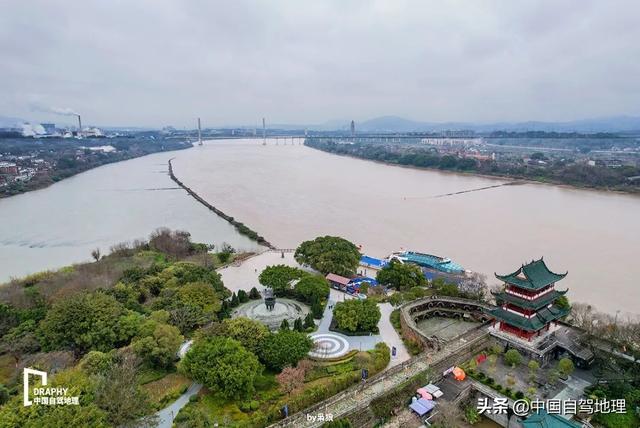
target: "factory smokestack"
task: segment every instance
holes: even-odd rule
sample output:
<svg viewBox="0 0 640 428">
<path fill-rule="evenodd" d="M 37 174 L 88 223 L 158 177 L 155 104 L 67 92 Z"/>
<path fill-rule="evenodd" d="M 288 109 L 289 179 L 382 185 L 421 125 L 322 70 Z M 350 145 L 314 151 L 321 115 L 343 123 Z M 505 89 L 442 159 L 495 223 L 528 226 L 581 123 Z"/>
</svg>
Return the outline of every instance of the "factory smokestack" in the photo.
<svg viewBox="0 0 640 428">
<path fill-rule="evenodd" d="M 80 114 L 77 114 L 78 122 L 78 135 L 80 135 L 82 131 L 82 127 L 81 118 Z"/>
<path fill-rule="evenodd" d="M 203 144 L 201 136 L 201 121 L 199 117 L 198 119 L 198 137 L 199 145 L 202 146 Z"/>
</svg>

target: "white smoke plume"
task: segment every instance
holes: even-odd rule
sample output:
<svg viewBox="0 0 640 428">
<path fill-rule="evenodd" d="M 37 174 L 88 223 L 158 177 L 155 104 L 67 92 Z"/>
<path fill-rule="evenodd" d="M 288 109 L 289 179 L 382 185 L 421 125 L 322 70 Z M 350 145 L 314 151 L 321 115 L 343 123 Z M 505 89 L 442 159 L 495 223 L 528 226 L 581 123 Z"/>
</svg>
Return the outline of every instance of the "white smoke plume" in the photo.
<svg viewBox="0 0 640 428">
<path fill-rule="evenodd" d="M 66 116 L 78 116 L 79 113 L 72 109 L 67 107 L 65 108 L 55 107 L 51 107 L 38 103 L 31 103 L 30 106 L 31 110 L 34 111 L 49 113 Z"/>
</svg>

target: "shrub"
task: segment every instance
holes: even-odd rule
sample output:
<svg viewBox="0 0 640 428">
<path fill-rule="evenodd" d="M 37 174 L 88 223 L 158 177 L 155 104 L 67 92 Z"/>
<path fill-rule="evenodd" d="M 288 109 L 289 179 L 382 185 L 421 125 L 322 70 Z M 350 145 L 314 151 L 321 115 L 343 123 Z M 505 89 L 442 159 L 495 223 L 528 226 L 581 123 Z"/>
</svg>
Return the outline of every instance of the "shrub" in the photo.
<svg viewBox="0 0 640 428">
<path fill-rule="evenodd" d="M 261 298 L 261 296 L 259 292 L 256 287 L 252 287 L 249 293 L 249 299 L 255 300 Z"/>
<path fill-rule="evenodd" d="M 336 320 L 338 328 L 353 332 L 360 331 L 367 332 L 374 331 L 377 327 L 378 322 L 381 316 L 380 310 L 375 302 L 366 300 L 353 299 L 337 303 L 334 310 L 334 319 Z"/>
<path fill-rule="evenodd" d="M 519 365 L 522 361 L 522 355 L 515 349 L 509 349 L 504 355 L 504 359 L 505 363 L 513 367 L 515 367 Z"/>
<path fill-rule="evenodd" d="M 521 391 L 516 391 L 515 394 L 515 398 L 518 399 L 523 399 L 524 397 L 524 393 Z"/>
</svg>

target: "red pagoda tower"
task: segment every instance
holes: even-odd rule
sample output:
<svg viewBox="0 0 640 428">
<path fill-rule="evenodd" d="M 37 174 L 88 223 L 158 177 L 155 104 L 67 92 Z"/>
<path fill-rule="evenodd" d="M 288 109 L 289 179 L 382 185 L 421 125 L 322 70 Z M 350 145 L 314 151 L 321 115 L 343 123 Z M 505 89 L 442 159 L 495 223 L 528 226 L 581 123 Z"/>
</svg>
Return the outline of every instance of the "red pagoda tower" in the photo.
<svg viewBox="0 0 640 428">
<path fill-rule="evenodd" d="M 494 275 L 505 284 L 505 289 L 501 292 L 494 294 L 498 308 L 488 311 L 495 318 L 494 325 L 499 321 L 499 330 L 512 334 L 518 337 L 529 341 L 543 335 L 548 331 L 552 322 L 568 314 L 569 309 L 556 306 L 556 300 L 565 294 L 568 290 L 560 291 L 555 289 L 555 284 L 564 278 L 568 273 L 558 274 L 550 271 L 541 257 L 523 266 L 513 273 L 506 275 Z"/>
</svg>

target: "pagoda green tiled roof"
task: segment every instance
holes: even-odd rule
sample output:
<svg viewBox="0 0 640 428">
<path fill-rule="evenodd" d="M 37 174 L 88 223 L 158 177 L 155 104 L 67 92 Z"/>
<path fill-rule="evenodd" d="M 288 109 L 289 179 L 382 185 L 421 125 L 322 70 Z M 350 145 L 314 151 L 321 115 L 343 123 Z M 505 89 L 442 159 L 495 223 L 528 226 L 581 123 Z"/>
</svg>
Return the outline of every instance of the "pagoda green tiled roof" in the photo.
<svg viewBox="0 0 640 428">
<path fill-rule="evenodd" d="M 559 274 L 550 271 L 542 258 L 541 259 L 533 261 L 526 265 L 521 266 L 517 271 L 507 275 L 501 275 L 495 274 L 496 278 L 520 288 L 531 290 L 539 290 L 564 278 L 567 273 Z"/>
<path fill-rule="evenodd" d="M 525 317 L 506 310 L 501 308 L 497 308 L 487 311 L 491 315 L 507 324 L 515 326 L 524 330 L 534 332 L 540 330 L 548 323 L 556 320 L 568 314 L 570 309 L 566 308 L 561 308 L 552 304 L 552 306 L 543 308 L 530 318 Z"/>
<path fill-rule="evenodd" d="M 534 300 L 530 300 L 516 296 L 512 294 L 504 292 L 497 293 L 493 293 L 497 301 L 503 301 L 514 304 L 516 306 L 523 308 L 536 310 L 548 305 L 549 304 L 555 302 L 555 300 L 565 294 L 569 290 L 560 291 L 556 289 L 541 296 Z"/>
<path fill-rule="evenodd" d="M 537 412 L 531 415 L 521 422 L 522 428 L 581 428 L 583 425 L 574 421 L 566 419 L 560 415 L 547 413 L 543 408 Z"/>
</svg>

